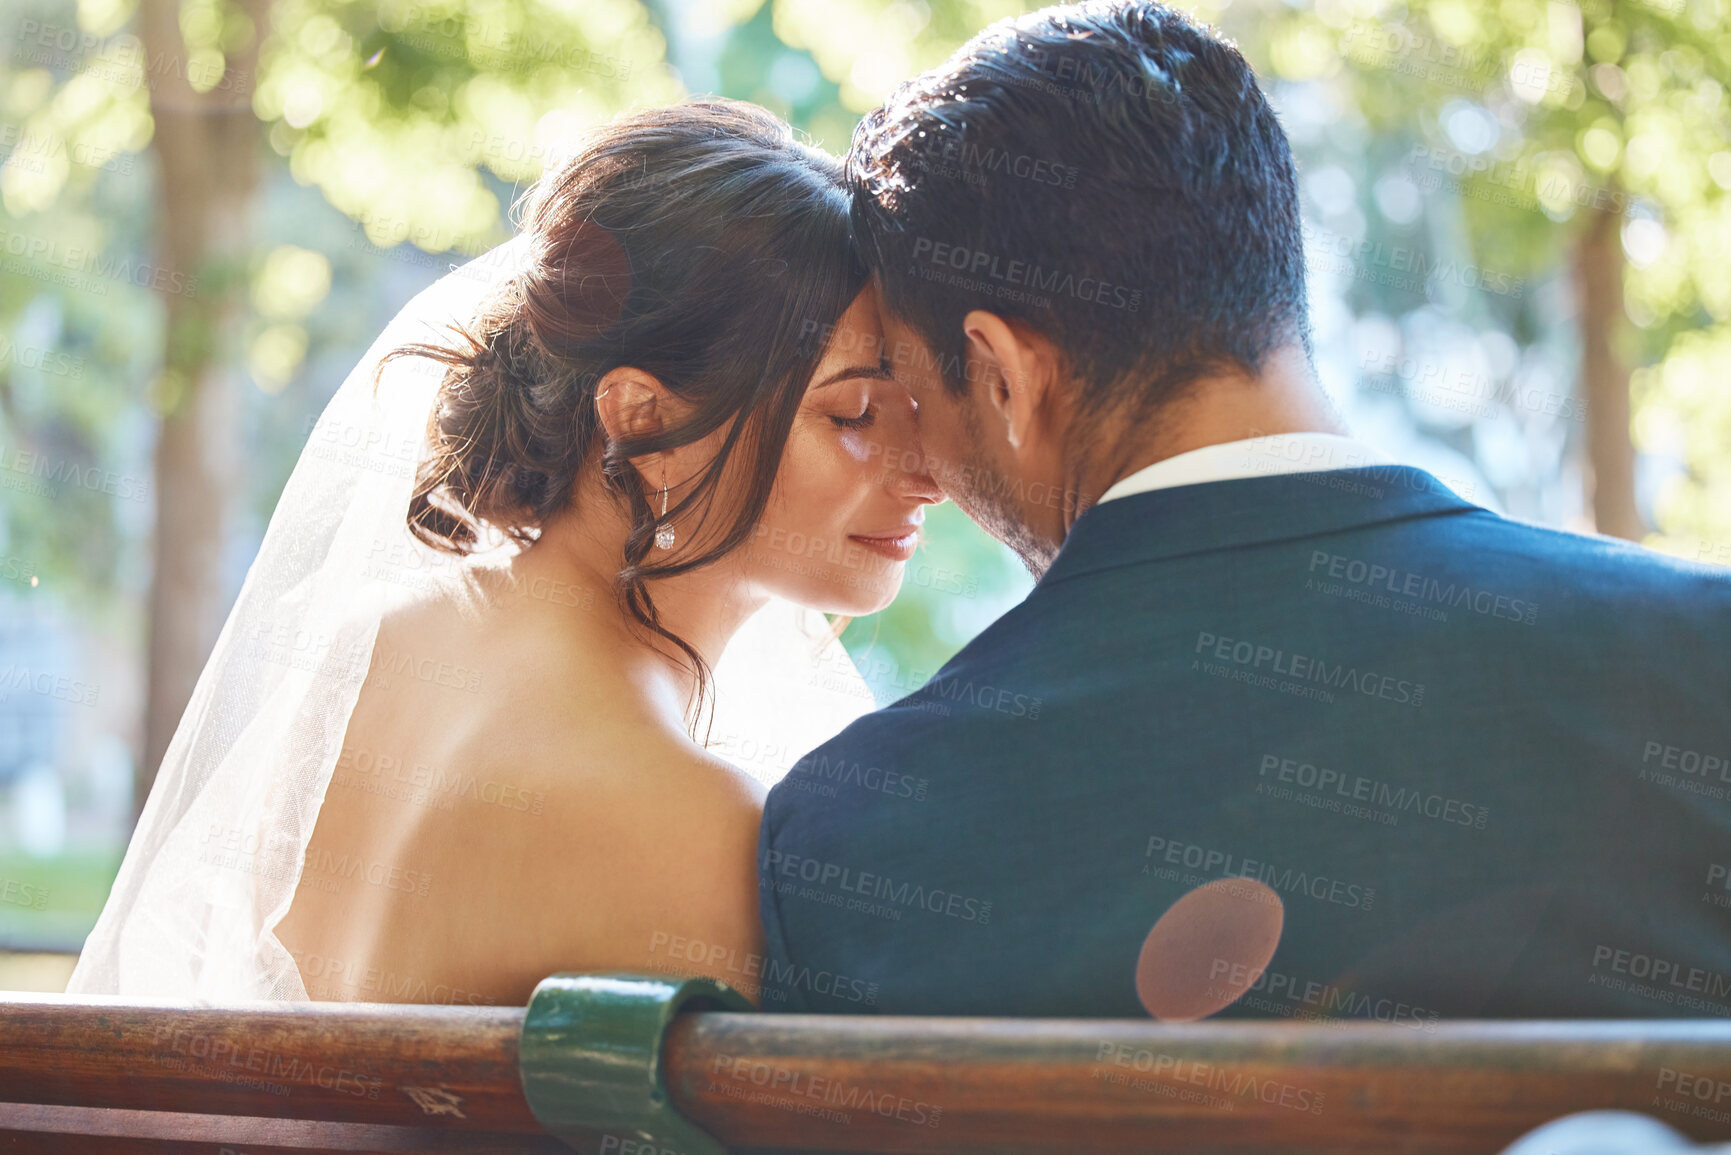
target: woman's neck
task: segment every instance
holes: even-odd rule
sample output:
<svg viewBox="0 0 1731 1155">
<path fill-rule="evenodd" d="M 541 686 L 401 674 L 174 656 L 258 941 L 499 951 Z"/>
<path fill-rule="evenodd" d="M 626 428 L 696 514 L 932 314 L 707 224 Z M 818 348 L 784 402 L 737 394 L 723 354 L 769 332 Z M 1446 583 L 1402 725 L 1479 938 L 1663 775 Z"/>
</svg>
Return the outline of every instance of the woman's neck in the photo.
<svg viewBox="0 0 1731 1155">
<path fill-rule="evenodd" d="M 579 500 L 544 525 L 538 541 L 511 562 L 519 579 L 542 577 L 596 588 L 595 609 L 616 614 L 627 646 L 640 652 L 652 677 L 666 680 L 681 702 L 690 701 L 698 683 L 686 657 L 670 644 L 649 645 L 645 632 L 613 597 L 630 526 L 628 517 L 595 482 Z M 647 583 L 660 625 L 694 649 L 712 671 L 733 635 L 768 599 L 768 594 L 745 581 L 726 557 L 718 563 L 687 573 Z M 648 561 L 678 556 L 678 545 L 671 556 L 653 548 Z"/>
</svg>

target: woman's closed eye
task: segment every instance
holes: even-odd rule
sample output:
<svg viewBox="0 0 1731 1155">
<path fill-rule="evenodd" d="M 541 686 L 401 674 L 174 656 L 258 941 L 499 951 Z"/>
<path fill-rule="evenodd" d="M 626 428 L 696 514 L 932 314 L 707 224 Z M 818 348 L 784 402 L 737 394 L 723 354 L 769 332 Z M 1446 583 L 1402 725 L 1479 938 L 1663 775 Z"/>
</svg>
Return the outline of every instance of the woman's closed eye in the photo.
<svg viewBox="0 0 1731 1155">
<path fill-rule="evenodd" d="M 876 418 L 876 408 L 868 403 L 861 414 L 854 416 L 830 415 L 830 420 L 839 427 L 858 430 L 866 428 L 873 424 Z"/>
</svg>

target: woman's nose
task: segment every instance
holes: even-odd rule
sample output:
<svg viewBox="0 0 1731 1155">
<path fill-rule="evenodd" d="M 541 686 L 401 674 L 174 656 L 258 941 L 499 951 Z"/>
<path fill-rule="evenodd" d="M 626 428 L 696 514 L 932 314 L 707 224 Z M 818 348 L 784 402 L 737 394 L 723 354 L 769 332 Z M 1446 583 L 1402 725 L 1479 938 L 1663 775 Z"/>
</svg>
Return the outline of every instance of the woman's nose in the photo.
<svg viewBox="0 0 1731 1155">
<path fill-rule="evenodd" d="M 899 483 L 899 492 L 909 499 L 921 504 L 937 504 L 945 500 L 945 495 L 923 463 L 922 457 L 922 464 L 915 471 L 904 473 Z"/>
<path fill-rule="evenodd" d="M 937 504 L 945 500 L 945 494 L 934 478 L 932 470 L 933 463 L 927 456 L 917 432 L 911 429 L 908 436 L 897 440 L 893 448 L 887 447 L 885 458 L 886 471 L 885 482 L 888 489 L 900 497 L 922 504 Z"/>
</svg>

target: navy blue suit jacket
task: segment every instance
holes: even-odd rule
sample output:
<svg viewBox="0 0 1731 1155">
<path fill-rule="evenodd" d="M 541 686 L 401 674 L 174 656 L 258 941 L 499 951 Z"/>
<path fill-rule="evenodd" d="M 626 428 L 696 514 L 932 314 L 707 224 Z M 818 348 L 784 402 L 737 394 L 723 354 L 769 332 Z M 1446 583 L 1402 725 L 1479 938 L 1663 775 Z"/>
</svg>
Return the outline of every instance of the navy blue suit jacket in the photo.
<svg viewBox="0 0 1731 1155">
<path fill-rule="evenodd" d="M 1731 1015 L 1731 575 L 1620 543 L 1517 523 L 1464 501 L 1420 469 L 1379 467 L 1190 485 L 1115 499 L 1084 512 L 1038 586 L 914 694 L 857 722 L 806 758 L 769 793 L 759 846 L 761 910 L 769 946 L 761 980 L 765 1010 L 999 1015 L 1140 1016 L 1135 965 L 1151 926 L 1181 895 L 1214 878 L 1255 877 L 1281 896 L 1286 924 L 1272 963 L 1227 1016 L 1348 1016 L 1422 1024 L 1440 1017 Z"/>
</svg>

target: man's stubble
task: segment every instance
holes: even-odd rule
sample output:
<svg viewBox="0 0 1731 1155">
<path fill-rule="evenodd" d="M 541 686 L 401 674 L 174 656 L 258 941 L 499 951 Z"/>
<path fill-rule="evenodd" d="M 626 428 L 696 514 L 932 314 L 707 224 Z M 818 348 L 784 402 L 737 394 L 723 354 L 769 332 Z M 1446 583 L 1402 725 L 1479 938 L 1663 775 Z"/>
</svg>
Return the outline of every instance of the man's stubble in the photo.
<svg viewBox="0 0 1731 1155">
<path fill-rule="evenodd" d="M 1041 538 L 1027 522 L 1022 507 L 1014 497 L 1020 487 L 1015 480 L 1002 473 L 987 453 L 980 419 L 973 405 L 963 401 L 961 423 L 969 455 L 961 467 L 942 486 L 963 512 L 994 537 L 1014 551 L 1037 582 L 1043 576 L 1057 553 L 1057 546 Z"/>
</svg>

